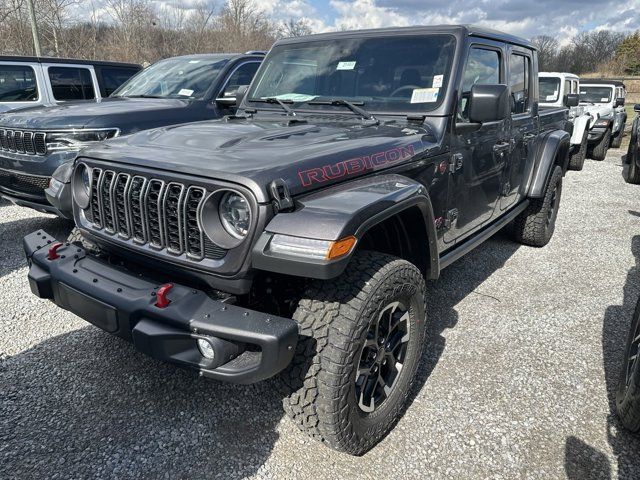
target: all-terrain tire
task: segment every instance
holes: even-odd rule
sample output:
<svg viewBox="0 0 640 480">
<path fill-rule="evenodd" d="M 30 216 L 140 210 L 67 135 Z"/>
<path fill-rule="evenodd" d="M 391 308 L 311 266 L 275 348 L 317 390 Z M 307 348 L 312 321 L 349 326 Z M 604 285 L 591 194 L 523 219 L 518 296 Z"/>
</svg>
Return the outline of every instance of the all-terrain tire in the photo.
<svg viewBox="0 0 640 480">
<path fill-rule="evenodd" d="M 640 168 L 638 168 L 638 160 L 640 156 L 640 145 L 638 145 L 638 129 L 640 129 L 640 120 L 636 118 L 633 124 L 631 137 L 626 156 L 625 162 L 623 165 L 623 177 L 626 182 L 632 184 L 640 184 Z"/>
<path fill-rule="evenodd" d="M 523 244 L 538 247 L 545 246 L 550 240 L 555 229 L 555 223 L 557 216 L 562 190 L 562 180 L 563 176 L 561 167 L 556 165 L 547 184 L 544 194 L 541 198 L 531 199 L 528 207 L 513 221 L 513 233 L 516 240 Z"/>
<path fill-rule="evenodd" d="M 287 395 L 283 400 L 284 409 L 301 430 L 337 450 L 354 455 L 362 455 L 377 444 L 396 424 L 406 409 L 423 347 L 425 334 L 426 286 L 422 274 L 413 264 L 389 255 L 366 251 L 356 253 L 342 276 L 330 281 L 315 281 L 307 288 L 293 316 L 299 325 L 299 341 L 292 364 L 279 377 Z M 406 305 L 409 316 L 405 323 L 410 326 L 402 366 L 388 396 L 372 412 L 366 413 L 359 407 L 356 382 L 362 374 L 358 370 L 366 344 L 370 345 L 369 335 L 371 323 L 396 302 Z"/>
<path fill-rule="evenodd" d="M 618 415 L 623 425 L 629 430 L 633 432 L 640 432 L 640 359 L 634 362 L 629 360 L 633 355 L 640 357 L 640 340 L 637 339 L 640 335 L 640 299 L 636 306 L 629 333 L 618 388 L 616 395 L 616 406 Z"/>
<path fill-rule="evenodd" d="M 605 132 L 602 138 L 593 148 L 591 154 L 591 158 L 598 161 L 601 161 L 605 159 L 607 154 L 611 139 L 611 130 L 609 127 Z"/>
<path fill-rule="evenodd" d="M 623 123 L 617 136 L 613 137 L 612 136 L 610 147 L 613 148 L 620 148 L 624 134 L 625 124 Z"/>
<path fill-rule="evenodd" d="M 84 238 L 81 234 L 80 230 L 76 227 L 74 227 L 67 237 L 66 241 L 70 243 L 74 243 L 79 244 L 84 247 L 86 251 L 93 254 L 97 254 L 100 252 L 100 248 L 94 243 Z"/>
<path fill-rule="evenodd" d="M 587 142 L 588 132 L 585 130 L 579 150 L 573 154 L 570 158 L 568 168 L 570 170 L 577 171 L 581 171 L 583 168 L 585 160 L 587 153 Z"/>
</svg>

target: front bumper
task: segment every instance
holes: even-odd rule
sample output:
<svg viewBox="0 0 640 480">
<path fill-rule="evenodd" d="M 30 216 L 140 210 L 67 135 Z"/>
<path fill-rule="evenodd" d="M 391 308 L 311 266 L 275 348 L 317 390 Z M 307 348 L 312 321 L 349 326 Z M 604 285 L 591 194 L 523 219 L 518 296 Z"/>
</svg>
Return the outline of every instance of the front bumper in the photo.
<svg viewBox="0 0 640 480">
<path fill-rule="evenodd" d="M 50 299 L 60 307 L 70 311 L 108 332 L 132 342 L 136 348 L 154 358 L 174 363 L 182 367 L 196 370 L 202 375 L 216 379 L 239 383 L 251 383 L 271 377 L 286 367 L 292 359 L 297 341 L 298 329 L 295 321 L 262 313 L 212 299 L 202 291 L 174 283 L 167 297 L 171 303 L 164 308 L 156 306 L 158 290 L 161 283 L 115 266 L 90 255 L 76 244 L 64 244 L 57 251 L 58 258 L 49 260 L 49 250 L 56 240 L 40 230 L 27 236 L 22 240 L 30 268 L 28 276 L 32 292 L 41 298 Z M 216 353 L 212 361 L 203 357 L 197 347 L 196 339 L 207 339 Z"/>
</svg>

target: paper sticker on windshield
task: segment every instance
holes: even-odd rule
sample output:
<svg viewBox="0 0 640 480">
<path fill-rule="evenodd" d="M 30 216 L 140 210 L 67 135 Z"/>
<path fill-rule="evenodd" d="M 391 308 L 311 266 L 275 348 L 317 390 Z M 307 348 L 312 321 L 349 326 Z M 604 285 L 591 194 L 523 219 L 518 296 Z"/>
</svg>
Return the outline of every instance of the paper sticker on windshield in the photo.
<svg viewBox="0 0 640 480">
<path fill-rule="evenodd" d="M 604 102 L 605 102 L 605 103 L 609 101 L 609 98 L 608 97 L 604 97 L 599 101 Z"/>
<path fill-rule="evenodd" d="M 439 92 L 439 88 L 423 88 L 419 89 L 413 89 L 411 98 L 410 103 L 431 103 L 437 101 Z"/>
<path fill-rule="evenodd" d="M 191 60 L 187 63 L 194 64 L 200 63 L 201 60 Z"/>
<path fill-rule="evenodd" d="M 181 89 L 178 93 L 178 95 L 183 96 L 190 96 L 192 95 L 194 91 L 190 89 Z"/>
<path fill-rule="evenodd" d="M 432 87 L 435 88 L 441 88 L 443 84 L 443 75 L 435 75 L 433 78 L 433 82 Z"/>
<path fill-rule="evenodd" d="M 316 98 L 316 95 L 312 95 L 296 93 L 290 93 L 286 94 L 281 94 L 276 96 L 277 99 L 285 101 L 302 102 L 307 102 L 312 100 Z"/>
<path fill-rule="evenodd" d="M 352 70 L 354 69 L 356 65 L 356 61 L 343 61 L 339 62 L 336 69 L 339 70 Z"/>
<path fill-rule="evenodd" d="M 554 101 L 557 96 L 557 92 L 551 95 L 547 95 L 546 97 L 546 101 Z"/>
</svg>

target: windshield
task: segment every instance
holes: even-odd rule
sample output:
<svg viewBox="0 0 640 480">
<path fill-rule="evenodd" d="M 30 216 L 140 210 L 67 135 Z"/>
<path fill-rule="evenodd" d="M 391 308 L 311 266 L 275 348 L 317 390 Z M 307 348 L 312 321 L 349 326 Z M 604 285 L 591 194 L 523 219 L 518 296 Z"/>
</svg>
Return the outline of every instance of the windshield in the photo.
<svg viewBox="0 0 640 480">
<path fill-rule="evenodd" d="M 145 97 L 202 98 L 222 69 L 228 62 L 227 58 L 214 57 L 206 58 L 195 58 L 172 58 L 160 61 L 150 66 L 129 80 L 113 93 L 111 97 Z"/>
<path fill-rule="evenodd" d="M 285 44 L 274 47 L 263 65 L 248 94 L 248 101 L 258 108 L 260 99 L 273 98 L 301 105 L 311 101 L 317 102 L 339 99 L 365 106 L 367 111 L 379 113 L 427 111 L 435 109 L 441 103 L 448 83 L 455 47 L 455 39 L 448 35 L 422 35 L 375 38 L 344 38 L 295 44 Z M 331 106 L 314 104 L 305 108 L 336 108 Z"/>
<path fill-rule="evenodd" d="M 580 93 L 579 97 L 581 102 L 596 103 L 609 103 L 612 98 L 612 87 L 604 86 L 584 86 L 580 85 Z"/>
<path fill-rule="evenodd" d="M 541 102 L 555 102 L 559 99 L 560 91 L 560 79 L 557 77 L 539 77 L 539 97 Z"/>
</svg>

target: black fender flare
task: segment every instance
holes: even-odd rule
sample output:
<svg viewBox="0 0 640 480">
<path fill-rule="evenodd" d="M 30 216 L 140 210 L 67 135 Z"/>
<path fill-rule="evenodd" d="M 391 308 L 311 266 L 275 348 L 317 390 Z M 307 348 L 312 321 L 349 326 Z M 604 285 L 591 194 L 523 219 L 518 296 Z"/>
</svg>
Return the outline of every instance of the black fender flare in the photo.
<svg viewBox="0 0 640 480">
<path fill-rule="evenodd" d="M 417 181 L 401 175 L 387 174 L 356 180 L 320 191 L 296 200 L 296 211 L 278 213 L 267 225 L 255 244 L 252 253 L 252 265 L 255 269 L 311 278 L 326 279 L 334 278 L 344 272 L 353 252 L 334 260 L 321 260 L 273 253 L 268 249 L 273 236 L 277 234 L 320 240 L 335 241 L 354 235 L 358 241 L 374 226 L 407 209 L 415 207 L 419 208 L 425 223 L 427 239 L 429 278 L 436 278 L 439 274 L 439 260 L 435 221 L 431 200 L 425 187 Z"/>
<path fill-rule="evenodd" d="M 527 196 L 530 198 L 541 198 L 544 194 L 545 189 L 553 170 L 554 165 L 560 165 L 564 175 L 568 168 L 570 145 L 570 136 L 568 132 L 561 130 L 556 130 L 546 134 L 539 142 L 537 147 L 533 173 L 529 187 Z"/>
<path fill-rule="evenodd" d="M 636 116 L 633 121 L 631 128 L 630 136 L 630 140 L 628 148 L 627 153 L 623 158 L 623 164 L 631 164 L 631 162 L 635 162 L 637 168 L 640 168 L 640 145 L 638 141 L 640 134 L 640 116 Z"/>
</svg>

